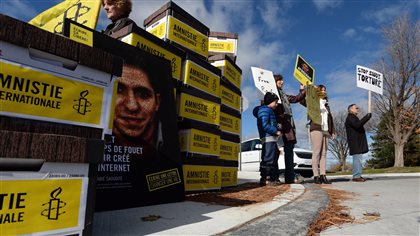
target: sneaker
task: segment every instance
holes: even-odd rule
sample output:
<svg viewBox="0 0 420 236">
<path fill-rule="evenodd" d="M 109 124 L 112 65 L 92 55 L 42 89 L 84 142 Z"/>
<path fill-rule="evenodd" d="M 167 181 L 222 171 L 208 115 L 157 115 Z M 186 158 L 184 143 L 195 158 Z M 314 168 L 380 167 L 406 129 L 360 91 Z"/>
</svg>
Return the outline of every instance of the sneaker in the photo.
<svg viewBox="0 0 420 236">
<path fill-rule="evenodd" d="M 259 184 L 260 182 L 260 186 L 266 186 L 268 182 L 269 181 L 265 178 L 261 178 Z"/>
</svg>

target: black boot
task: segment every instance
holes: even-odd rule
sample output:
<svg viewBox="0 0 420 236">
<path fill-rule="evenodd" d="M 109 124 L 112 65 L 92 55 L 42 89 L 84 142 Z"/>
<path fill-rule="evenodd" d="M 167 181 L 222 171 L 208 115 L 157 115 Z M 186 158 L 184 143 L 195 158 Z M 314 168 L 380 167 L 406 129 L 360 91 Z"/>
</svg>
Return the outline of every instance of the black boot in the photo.
<svg viewBox="0 0 420 236">
<path fill-rule="evenodd" d="M 260 186 L 266 186 L 268 182 L 267 177 L 261 177 L 260 180 Z"/>
<path fill-rule="evenodd" d="M 321 175 L 320 177 L 321 183 L 327 184 L 331 184 L 331 182 L 327 179 L 326 175 Z"/>
<path fill-rule="evenodd" d="M 319 176 L 314 176 L 314 183 L 317 184 L 321 184 L 321 181 Z"/>
</svg>

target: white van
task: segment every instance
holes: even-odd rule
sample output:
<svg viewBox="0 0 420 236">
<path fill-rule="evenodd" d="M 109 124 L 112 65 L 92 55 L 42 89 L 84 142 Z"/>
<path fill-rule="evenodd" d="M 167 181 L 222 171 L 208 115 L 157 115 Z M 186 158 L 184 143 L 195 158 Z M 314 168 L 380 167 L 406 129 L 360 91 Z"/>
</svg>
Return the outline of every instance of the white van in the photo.
<svg viewBox="0 0 420 236">
<path fill-rule="evenodd" d="M 239 166 L 240 170 L 245 171 L 254 171 L 259 172 L 259 167 L 261 159 L 261 154 L 262 144 L 260 138 L 255 138 L 241 142 L 241 150 L 239 158 Z M 312 167 L 312 152 L 313 151 L 301 148 L 295 146 L 294 151 L 294 168 L 296 173 L 298 173 L 304 177 L 309 178 L 313 176 Z M 283 148 L 281 148 L 278 163 L 279 169 L 281 173 L 284 172 L 285 167 L 284 160 L 284 155 Z"/>
</svg>

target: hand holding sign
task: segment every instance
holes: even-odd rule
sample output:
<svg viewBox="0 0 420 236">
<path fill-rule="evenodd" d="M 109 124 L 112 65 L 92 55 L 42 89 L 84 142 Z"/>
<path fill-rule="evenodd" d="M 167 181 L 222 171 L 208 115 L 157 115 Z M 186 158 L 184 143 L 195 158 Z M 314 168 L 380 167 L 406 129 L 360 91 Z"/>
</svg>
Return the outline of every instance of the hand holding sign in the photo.
<svg viewBox="0 0 420 236">
<path fill-rule="evenodd" d="M 255 85 L 259 91 L 260 90 L 264 95 L 268 92 L 271 92 L 276 94 L 279 98 L 279 96 L 277 88 L 272 71 L 270 71 L 255 67 L 251 67 Z M 281 103 L 280 99 L 278 103 Z"/>
</svg>

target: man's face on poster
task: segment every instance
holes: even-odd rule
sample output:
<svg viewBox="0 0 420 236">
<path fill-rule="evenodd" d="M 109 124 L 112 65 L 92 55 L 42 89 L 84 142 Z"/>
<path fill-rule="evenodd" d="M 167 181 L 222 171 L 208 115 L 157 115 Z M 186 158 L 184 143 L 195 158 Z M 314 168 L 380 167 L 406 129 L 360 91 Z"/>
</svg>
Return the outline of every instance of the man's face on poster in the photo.
<svg viewBox="0 0 420 236">
<path fill-rule="evenodd" d="M 160 94 L 156 93 L 150 82 L 149 76 L 141 69 L 133 67 L 125 66 L 123 70 L 122 76 L 119 81 L 118 86 L 115 110 L 114 127 L 113 133 L 119 134 L 125 136 L 130 139 L 136 139 L 140 138 L 146 141 L 150 141 L 153 139 L 156 129 L 155 115 L 160 106 Z"/>
</svg>

